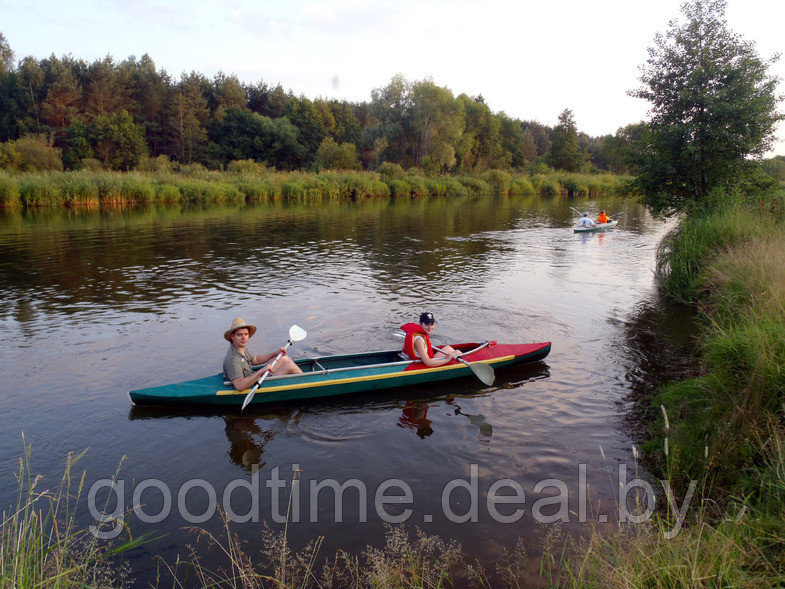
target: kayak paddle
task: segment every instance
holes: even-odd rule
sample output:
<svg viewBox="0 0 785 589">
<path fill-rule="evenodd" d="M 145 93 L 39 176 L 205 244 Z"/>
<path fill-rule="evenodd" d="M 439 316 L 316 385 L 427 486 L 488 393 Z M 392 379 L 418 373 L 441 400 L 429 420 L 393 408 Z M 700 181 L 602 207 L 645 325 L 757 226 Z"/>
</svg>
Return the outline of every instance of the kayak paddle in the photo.
<svg viewBox="0 0 785 589">
<path fill-rule="evenodd" d="M 459 356 L 455 358 L 459 362 L 460 362 L 469 367 L 474 374 L 480 380 L 486 385 L 490 386 L 494 383 L 495 377 L 495 373 L 493 369 L 490 365 L 480 362 L 474 362 L 470 363 Z M 446 354 L 444 351 L 434 346 L 433 349 Z"/>
<path fill-rule="evenodd" d="M 277 362 L 285 352 L 281 351 L 277 355 L 245 398 L 242 406 L 241 411 L 245 409 L 247 405 L 251 402 L 255 393 L 274 367 Z M 308 332 L 296 325 L 291 325 L 289 332 L 289 339 L 284 347 L 284 351 L 286 349 L 295 342 L 300 341 L 306 338 Z"/>
<path fill-rule="evenodd" d="M 493 369 L 490 365 L 480 362 L 468 362 L 459 356 L 454 359 L 469 367 L 473 374 L 486 385 L 490 386 L 494 383 L 495 377 L 495 373 Z M 405 334 L 399 331 L 394 334 L 397 337 L 406 338 Z M 432 346 L 433 349 L 442 353 L 446 354 L 442 349 Z"/>
</svg>

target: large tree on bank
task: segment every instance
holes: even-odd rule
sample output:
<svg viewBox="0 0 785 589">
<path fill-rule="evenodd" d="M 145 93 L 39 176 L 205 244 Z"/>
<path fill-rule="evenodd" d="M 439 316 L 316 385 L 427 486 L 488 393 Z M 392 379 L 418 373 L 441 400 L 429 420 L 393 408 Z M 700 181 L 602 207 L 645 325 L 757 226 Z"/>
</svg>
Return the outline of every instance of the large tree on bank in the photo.
<svg viewBox="0 0 785 589">
<path fill-rule="evenodd" d="M 743 39 L 729 29 L 724 17 L 726 0 L 690 0 L 681 7 L 685 22 L 671 21 L 666 35 L 657 34 L 646 64 L 641 69 L 643 86 L 630 94 L 652 102 L 651 118 L 638 142 L 636 162 L 638 169 L 637 183 L 649 206 L 656 212 L 669 212 L 699 208 L 708 204 L 710 192 L 718 187 L 730 187 L 750 169 L 749 158 L 762 156 L 772 145 L 776 123 L 784 117 L 776 109 L 781 98 L 777 93 L 777 78 L 768 74 L 768 68 L 779 56 L 764 62 L 757 54 L 754 43 Z"/>
</svg>

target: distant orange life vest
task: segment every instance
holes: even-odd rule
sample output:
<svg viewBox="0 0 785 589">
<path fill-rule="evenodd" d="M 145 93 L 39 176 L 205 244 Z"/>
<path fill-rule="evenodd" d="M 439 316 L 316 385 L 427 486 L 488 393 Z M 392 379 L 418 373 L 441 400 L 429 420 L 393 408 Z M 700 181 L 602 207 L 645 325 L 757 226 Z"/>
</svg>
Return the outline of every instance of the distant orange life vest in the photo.
<svg viewBox="0 0 785 589">
<path fill-rule="evenodd" d="M 428 357 L 433 358 L 434 354 L 430 340 L 428 335 L 419 324 L 413 323 L 408 323 L 399 328 L 406 333 L 403 349 L 403 352 L 408 355 L 411 360 L 417 360 L 419 359 L 414 349 L 413 341 L 415 336 L 418 335 L 423 337 L 427 348 Z"/>
<path fill-rule="evenodd" d="M 608 222 L 608 218 L 607 214 L 603 213 L 601 214 L 600 214 L 597 220 L 598 223 L 606 223 Z"/>
</svg>

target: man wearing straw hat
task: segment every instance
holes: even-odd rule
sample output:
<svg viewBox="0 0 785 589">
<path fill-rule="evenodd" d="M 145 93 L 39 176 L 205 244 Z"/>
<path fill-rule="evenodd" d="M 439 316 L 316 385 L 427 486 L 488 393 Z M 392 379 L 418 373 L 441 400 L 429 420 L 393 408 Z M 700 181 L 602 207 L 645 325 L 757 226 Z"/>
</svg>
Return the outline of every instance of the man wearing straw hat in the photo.
<svg viewBox="0 0 785 589">
<path fill-rule="evenodd" d="M 252 387 L 267 369 L 266 365 L 280 353 L 284 353 L 271 371 L 271 375 L 278 375 L 302 373 L 301 369 L 286 355 L 286 347 L 267 354 L 254 356 L 246 348 L 248 342 L 257 330 L 255 326 L 248 324 L 242 319 L 238 317 L 233 320 L 231 327 L 224 334 L 224 338 L 231 344 L 223 362 L 223 371 L 225 378 L 231 382 L 237 390 L 244 390 Z M 251 365 L 264 365 L 254 372 Z"/>
</svg>

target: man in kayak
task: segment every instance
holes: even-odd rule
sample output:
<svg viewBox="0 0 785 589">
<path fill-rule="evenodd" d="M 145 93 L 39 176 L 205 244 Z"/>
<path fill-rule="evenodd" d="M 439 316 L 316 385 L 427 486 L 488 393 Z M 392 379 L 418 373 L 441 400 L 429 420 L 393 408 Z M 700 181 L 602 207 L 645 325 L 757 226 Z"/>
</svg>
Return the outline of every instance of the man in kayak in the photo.
<svg viewBox="0 0 785 589">
<path fill-rule="evenodd" d="M 582 227 L 595 227 L 596 225 L 594 221 L 588 217 L 589 213 L 588 212 L 584 212 L 582 217 L 579 220 L 579 226 Z"/>
<path fill-rule="evenodd" d="M 266 365 L 280 353 L 284 353 L 271 371 L 271 375 L 278 375 L 302 373 L 301 369 L 286 355 L 286 348 L 281 348 L 268 354 L 254 356 L 246 348 L 248 342 L 258 329 L 254 326 L 246 323 L 239 317 L 234 319 L 232 325 L 224 334 L 224 338 L 231 344 L 223 362 L 223 371 L 225 378 L 231 382 L 237 390 L 244 390 L 252 387 L 267 369 Z M 256 371 L 252 369 L 251 365 L 265 365 Z"/>
<path fill-rule="evenodd" d="M 605 211 L 603 210 L 602 210 L 596 222 L 597 224 L 601 224 L 608 223 L 609 219 Z"/>
<path fill-rule="evenodd" d="M 421 360 L 428 367 L 440 366 L 448 363 L 461 353 L 449 346 L 445 346 L 435 353 L 432 347 L 429 337 L 435 326 L 435 320 L 433 314 L 429 312 L 423 312 L 420 317 L 419 324 L 409 323 L 404 325 L 400 328 L 406 333 L 403 350 L 412 360 Z"/>
</svg>

